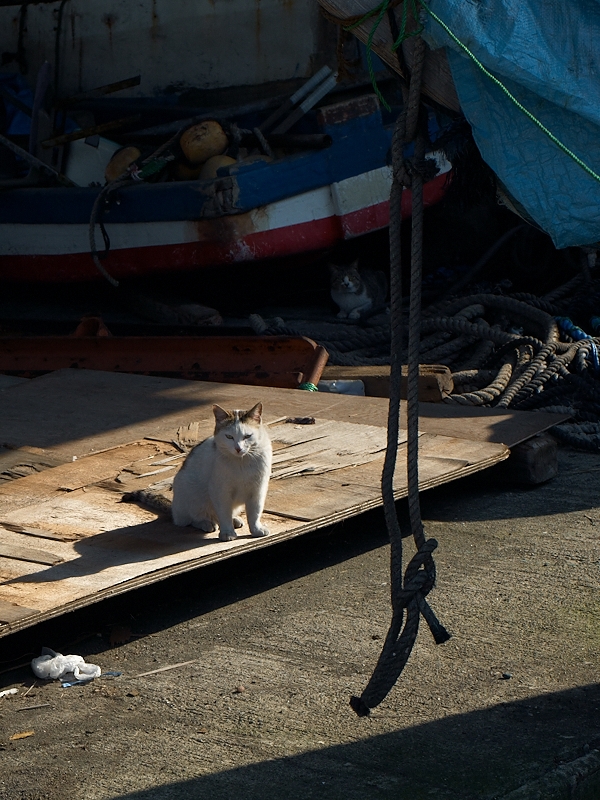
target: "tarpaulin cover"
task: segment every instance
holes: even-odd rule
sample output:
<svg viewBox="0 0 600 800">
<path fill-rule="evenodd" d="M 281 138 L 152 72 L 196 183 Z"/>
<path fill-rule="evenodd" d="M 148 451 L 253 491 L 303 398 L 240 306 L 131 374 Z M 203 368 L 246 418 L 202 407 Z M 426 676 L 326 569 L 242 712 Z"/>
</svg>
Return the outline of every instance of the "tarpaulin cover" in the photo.
<svg viewBox="0 0 600 800">
<path fill-rule="evenodd" d="M 600 175 L 600 0 L 432 0 L 428 6 L 534 116 L 596 173 Z M 600 181 L 590 176 L 542 132 L 461 49 L 431 16 L 426 15 L 426 40 L 432 48 L 445 46 L 462 109 L 473 130 L 474 137 L 484 159 L 494 171 L 510 195 L 553 240 L 557 247 L 591 244 L 600 241 Z"/>
</svg>

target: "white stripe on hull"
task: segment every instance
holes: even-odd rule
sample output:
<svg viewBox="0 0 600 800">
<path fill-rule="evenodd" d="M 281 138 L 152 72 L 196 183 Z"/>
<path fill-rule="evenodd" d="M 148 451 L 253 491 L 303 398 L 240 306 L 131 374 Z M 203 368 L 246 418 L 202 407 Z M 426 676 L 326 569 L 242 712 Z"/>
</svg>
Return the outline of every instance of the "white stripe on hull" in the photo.
<svg viewBox="0 0 600 800">
<path fill-rule="evenodd" d="M 222 217 L 217 220 L 105 223 L 112 249 L 116 250 L 219 240 L 238 244 L 249 234 L 269 231 L 336 216 L 341 217 L 388 201 L 391 182 L 391 168 L 386 166 L 357 176 L 258 208 L 242 214 Z M 77 254 L 89 252 L 88 224 L 21 224 L 0 224 L 0 256 Z M 452 166 L 435 152 L 440 172 L 447 172 Z M 99 249 L 103 247 L 101 234 L 97 229 L 96 239 Z"/>
</svg>

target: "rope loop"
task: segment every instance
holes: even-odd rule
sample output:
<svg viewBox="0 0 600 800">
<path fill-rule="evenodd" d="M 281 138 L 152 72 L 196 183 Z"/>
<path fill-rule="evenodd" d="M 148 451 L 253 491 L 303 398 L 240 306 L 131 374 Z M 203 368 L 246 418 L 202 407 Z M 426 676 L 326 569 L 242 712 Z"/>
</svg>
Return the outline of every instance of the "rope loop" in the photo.
<svg viewBox="0 0 600 800">
<path fill-rule="evenodd" d="M 351 696 L 350 705 L 359 716 L 365 716 L 386 697 L 398 679 L 408 660 L 416 639 L 421 615 L 425 618 L 437 644 L 449 639 L 449 634 L 438 621 L 425 599 L 435 584 L 436 572 L 432 554 L 438 545 L 435 539 L 426 539 L 421 518 L 419 500 L 418 454 L 419 425 L 418 390 L 421 325 L 421 300 L 423 245 L 423 187 L 424 183 L 426 138 L 420 127 L 420 86 L 425 54 L 425 42 L 416 33 L 412 71 L 405 105 L 396 122 L 392 142 L 393 178 L 390 199 L 390 288 L 391 308 L 390 397 L 388 411 L 387 442 L 382 478 L 382 498 L 391 547 L 390 565 L 392 618 L 381 653 L 372 675 L 361 696 Z M 403 574 L 402 565 L 402 535 L 395 507 L 394 476 L 397 459 L 403 352 L 400 214 L 403 187 L 412 189 L 412 207 L 411 268 L 407 363 L 407 476 L 410 525 L 416 549 Z M 414 156 L 408 160 L 404 156 L 404 147 L 414 140 Z M 385 0 L 378 8 L 377 26 L 390 4 Z M 468 320 L 463 318 L 459 323 L 470 327 Z"/>
</svg>

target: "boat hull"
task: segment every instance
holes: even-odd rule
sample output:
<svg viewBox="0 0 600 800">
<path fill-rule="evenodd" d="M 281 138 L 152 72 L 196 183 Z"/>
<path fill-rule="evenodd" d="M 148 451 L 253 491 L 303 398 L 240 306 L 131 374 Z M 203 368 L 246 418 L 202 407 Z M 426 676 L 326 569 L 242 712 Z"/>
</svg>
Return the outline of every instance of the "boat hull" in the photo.
<svg viewBox="0 0 600 800">
<path fill-rule="evenodd" d="M 107 223 L 106 228 L 111 244 L 109 253 L 102 263 L 110 275 L 119 280 L 142 275 L 267 259 L 320 250 L 342 241 L 384 228 L 389 224 L 389 194 L 391 183 L 391 168 L 383 167 L 342 181 L 274 202 L 247 212 L 210 219 Z M 0 223 L 0 274 L 4 280 L 57 282 L 93 280 L 100 277 L 90 255 L 89 224 L 47 223 Z M 446 161 L 437 177 L 425 185 L 425 206 L 439 202 L 444 193 L 450 166 Z M 410 191 L 404 191 L 402 203 L 402 217 L 410 216 L 412 203 Z"/>
</svg>

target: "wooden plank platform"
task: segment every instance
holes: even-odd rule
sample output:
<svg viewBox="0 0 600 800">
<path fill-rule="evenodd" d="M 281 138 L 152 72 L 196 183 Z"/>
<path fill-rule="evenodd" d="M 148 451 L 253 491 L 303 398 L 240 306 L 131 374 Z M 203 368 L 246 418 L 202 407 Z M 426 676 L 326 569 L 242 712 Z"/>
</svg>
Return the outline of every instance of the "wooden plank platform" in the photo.
<svg viewBox="0 0 600 800">
<path fill-rule="evenodd" d="M 0 483 L 0 636 L 114 595 L 252 549 L 318 529 L 380 505 L 380 480 L 386 436 L 387 399 L 319 395 L 303 391 L 194 382 L 93 371 L 63 370 L 6 389 L 0 396 L 0 444 L 23 453 L 35 453 L 48 465 L 40 471 Z M 174 527 L 168 519 L 136 505 L 120 503 L 122 493 L 150 485 L 166 490 L 182 461 L 181 442 L 191 443 L 213 432 L 212 402 L 231 408 L 249 408 L 262 399 L 276 455 L 264 518 L 272 533 L 268 538 L 252 539 L 244 526 L 234 542 L 220 542 L 217 535 Z M 474 415 L 469 421 L 464 414 L 445 421 L 446 435 L 439 433 L 442 417 L 423 417 L 420 441 L 420 485 L 423 490 L 491 466 L 509 456 L 506 445 L 484 440 L 498 426 L 507 428 L 507 416 Z M 529 425 L 530 436 L 562 418 L 547 414 L 518 415 L 509 412 L 518 439 Z M 398 498 L 406 495 L 404 434 L 400 436 L 395 491 Z M 315 416 L 315 425 L 288 423 L 287 418 Z M 458 428 L 479 433 L 480 441 L 455 435 Z"/>
</svg>

